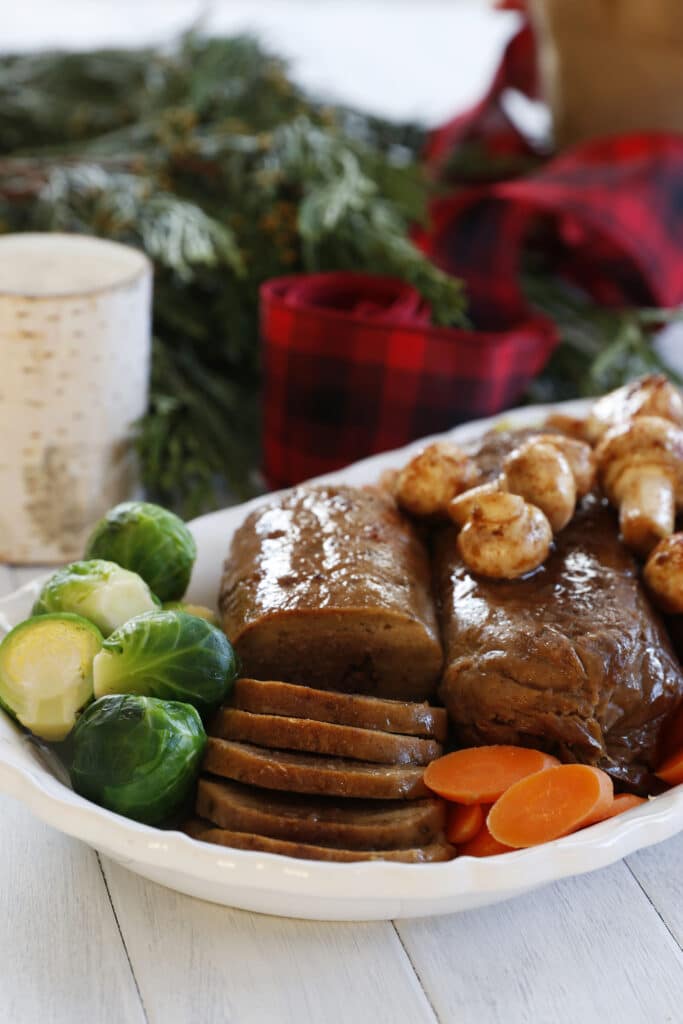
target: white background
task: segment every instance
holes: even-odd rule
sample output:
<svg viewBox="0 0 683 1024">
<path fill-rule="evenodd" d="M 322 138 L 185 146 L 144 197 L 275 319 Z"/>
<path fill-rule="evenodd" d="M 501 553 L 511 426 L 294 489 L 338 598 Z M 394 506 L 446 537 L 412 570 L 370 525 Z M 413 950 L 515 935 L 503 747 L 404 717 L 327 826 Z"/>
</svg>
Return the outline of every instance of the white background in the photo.
<svg viewBox="0 0 683 1024">
<path fill-rule="evenodd" d="M 198 22 L 208 30 L 227 33 L 252 30 L 277 52 L 291 58 L 295 75 L 303 84 L 321 94 L 382 114 L 437 123 L 478 99 L 493 73 L 502 47 L 519 20 L 515 13 L 495 12 L 482 0 L 261 0 L 216 0 L 212 3 L 191 0 L 0 0 L 0 49 L 11 50 L 44 47 L 85 48 L 95 45 L 113 46 L 168 42 L 179 32 Z"/>
</svg>

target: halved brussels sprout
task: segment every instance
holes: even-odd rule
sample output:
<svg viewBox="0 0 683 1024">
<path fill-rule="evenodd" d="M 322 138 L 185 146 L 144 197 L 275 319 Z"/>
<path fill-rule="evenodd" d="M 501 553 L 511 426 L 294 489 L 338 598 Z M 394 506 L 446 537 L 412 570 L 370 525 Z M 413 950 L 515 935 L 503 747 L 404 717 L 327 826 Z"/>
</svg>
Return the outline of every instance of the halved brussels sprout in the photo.
<svg viewBox="0 0 683 1024">
<path fill-rule="evenodd" d="M 116 695 L 101 698 L 91 705 L 79 719 L 73 732 L 70 777 L 75 792 L 113 811 L 147 824 L 158 825 L 183 809 L 191 796 L 206 743 L 206 735 L 197 711 L 187 704 L 130 695 Z"/>
<path fill-rule="evenodd" d="M 202 618 L 209 622 L 220 629 L 220 622 L 216 613 L 211 609 L 205 606 L 192 604 L 179 601 L 172 601 L 163 603 L 163 609 L 169 611 L 183 611 L 196 617 Z"/>
<path fill-rule="evenodd" d="M 155 504 L 143 502 L 125 502 L 113 507 L 95 527 L 86 545 L 86 558 L 101 558 L 110 560 L 139 574 L 162 602 L 181 599 L 186 591 L 196 556 L 195 541 L 184 522 L 173 513 Z"/>
<path fill-rule="evenodd" d="M 43 739 L 56 742 L 65 738 L 74 726 L 77 712 L 93 698 L 93 660 L 102 645 L 102 635 L 93 623 L 76 615 L 66 613 L 43 615 L 29 619 L 15 627 L 5 636 L 0 645 L 0 703 L 28 729 Z"/>
<path fill-rule="evenodd" d="M 46 581 L 32 611 L 33 616 L 57 612 L 70 612 L 92 621 L 106 636 L 129 619 L 159 607 L 158 601 L 140 576 L 112 562 L 102 560 L 77 561 L 57 571 Z"/>
<path fill-rule="evenodd" d="M 232 647 L 224 634 L 204 619 L 178 611 L 161 611 L 140 616 L 124 624 L 105 641 L 94 663 L 94 691 L 96 697 L 112 693 L 134 693 L 192 704 L 204 718 L 225 700 L 233 685 L 237 672 L 236 658 Z"/>
</svg>

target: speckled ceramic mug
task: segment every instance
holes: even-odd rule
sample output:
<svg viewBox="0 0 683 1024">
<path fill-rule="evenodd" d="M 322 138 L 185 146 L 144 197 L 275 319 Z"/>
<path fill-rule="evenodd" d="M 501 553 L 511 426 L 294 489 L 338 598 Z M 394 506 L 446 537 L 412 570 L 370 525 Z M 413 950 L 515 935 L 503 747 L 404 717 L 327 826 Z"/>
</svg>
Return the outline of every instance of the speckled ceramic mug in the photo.
<svg viewBox="0 0 683 1024">
<path fill-rule="evenodd" d="M 0 236 L 0 561 L 31 563 L 65 562 L 81 556 L 88 531 L 108 507 L 133 495 L 137 485 L 135 461 L 131 444 L 132 426 L 147 406 L 150 355 L 152 268 L 144 253 L 119 244 L 77 234 L 23 234 Z"/>
</svg>

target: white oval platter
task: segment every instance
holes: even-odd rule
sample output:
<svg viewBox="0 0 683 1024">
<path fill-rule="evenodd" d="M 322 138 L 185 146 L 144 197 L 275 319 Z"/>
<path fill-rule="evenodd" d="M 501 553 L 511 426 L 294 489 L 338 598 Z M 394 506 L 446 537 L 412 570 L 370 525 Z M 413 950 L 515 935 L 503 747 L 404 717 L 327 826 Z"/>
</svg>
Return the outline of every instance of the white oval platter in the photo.
<svg viewBox="0 0 683 1024">
<path fill-rule="evenodd" d="M 57 763 L 0 712 L 0 790 L 23 802 L 38 818 L 62 832 L 82 840 L 134 872 L 179 891 L 220 904 L 275 915 L 324 920 L 380 920 L 451 913 L 505 900 L 559 879 L 604 867 L 639 849 L 661 841 L 683 830 L 683 785 L 627 813 L 563 839 L 535 848 L 483 859 L 464 857 L 445 864 L 413 865 L 380 862 L 347 864 L 302 861 L 276 855 L 246 852 L 194 841 L 180 833 L 143 826 L 103 809 L 73 793 Z M 268 496 L 194 520 L 192 527 L 198 546 L 198 557 L 188 596 L 192 601 L 214 606 L 223 560 L 233 532 L 250 509 L 267 500 Z M 424 439 L 400 450 L 367 459 L 322 479 L 359 484 L 376 480 L 383 469 L 404 464 L 409 453 L 425 444 Z M 539 425 L 549 408 L 536 406 L 515 410 L 492 419 L 460 426 L 446 435 L 463 442 L 504 421 L 509 426 Z M 0 633 L 27 617 L 41 581 L 33 582 L 0 602 Z M 566 403 L 552 408 L 579 415 L 586 411 L 586 403 Z"/>
</svg>

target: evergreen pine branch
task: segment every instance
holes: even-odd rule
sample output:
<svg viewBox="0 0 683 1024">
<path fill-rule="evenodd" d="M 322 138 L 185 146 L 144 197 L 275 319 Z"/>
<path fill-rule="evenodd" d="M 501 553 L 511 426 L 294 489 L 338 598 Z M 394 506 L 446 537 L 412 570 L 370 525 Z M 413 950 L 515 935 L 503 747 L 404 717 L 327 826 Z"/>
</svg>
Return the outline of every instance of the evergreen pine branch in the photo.
<svg viewBox="0 0 683 1024">
<path fill-rule="evenodd" d="M 145 484 L 152 495 L 188 514 L 214 506 L 229 492 L 242 495 L 258 486 L 259 384 L 258 287 L 265 278 L 295 271 L 352 267 L 399 275 L 416 286 L 432 304 L 436 321 L 459 322 L 464 304 L 460 286 L 434 269 L 408 239 L 408 226 L 424 214 L 426 190 L 415 156 L 424 136 L 415 126 L 397 125 L 311 99 L 288 78 L 286 65 L 247 37 L 209 39 L 190 33 L 166 50 L 108 51 L 73 54 L 49 53 L 0 59 L 0 230 L 44 229 L 96 234 L 143 248 L 155 263 L 154 352 L 150 407 L 139 428 L 138 445 Z"/>
</svg>

